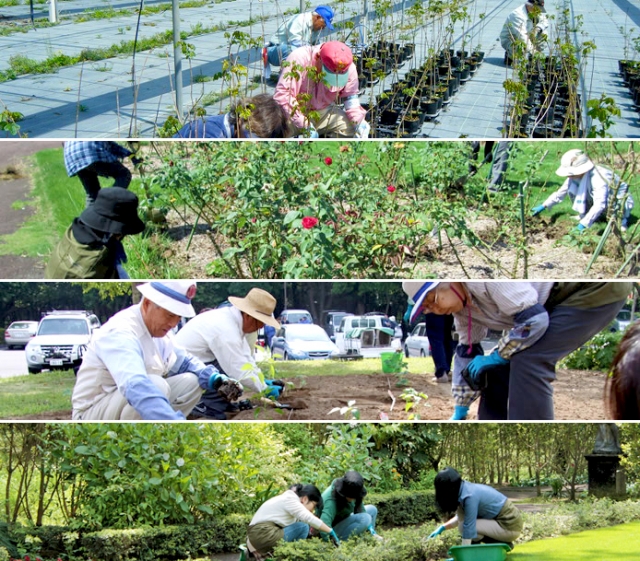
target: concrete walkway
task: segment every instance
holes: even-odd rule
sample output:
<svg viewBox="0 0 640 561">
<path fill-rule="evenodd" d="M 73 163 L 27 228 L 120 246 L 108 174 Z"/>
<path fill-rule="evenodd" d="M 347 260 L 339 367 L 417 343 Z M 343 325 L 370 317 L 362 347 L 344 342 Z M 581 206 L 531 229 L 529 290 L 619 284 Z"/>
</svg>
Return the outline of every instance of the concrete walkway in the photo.
<svg viewBox="0 0 640 561">
<path fill-rule="evenodd" d="M 55 74 L 26 75 L 0 84 L 0 102 L 11 110 L 23 113 L 20 134 L 39 138 L 102 137 L 116 138 L 157 136 L 157 130 L 174 111 L 173 48 L 168 45 L 138 53 L 135 60 L 135 84 L 132 78 L 132 56 L 126 55 L 61 69 Z M 222 24 L 222 31 L 190 36 L 186 41 L 195 47 L 195 57 L 183 64 L 183 98 L 185 111 L 208 94 L 218 94 L 230 84 L 213 78 L 229 55 L 248 68 L 248 76 L 240 79 L 239 89 L 250 94 L 273 91 L 273 86 L 260 84 L 261 64 L 257 48 L 247 49 L 248 38 L 260 43 L 271 35 L 281 20 L 298 9 L 300 0 L 269 0 L 265 2 L 250 0 L 233 0 L 201 7 L 181 9 L 181 29 L 188 33 Z M 505 18 L 523 0 L 472 0 L 468 7 L 476 26 L 463 30 L 461 23 L 454 29 L 455 47 L 459 48 L 464 37 L 471 37 L 472 48 L 481 43 L 486 54 L 484 63 L 436 121 L 426 123 L 418 136 L 444 138 L 498 138 L 502 136 L 505 97 L 502 84 L 511 72 L 502 63 L 503 52 L 497 38 Z M 593 98 L 605 92 L 616 100 L 623 113 L 609 132 L 615 137 L 633 137 L 639 133 L 637 113 L 633 109 L 630 96 L 617 73 L 617 60 L 623 57 L 623 38 L 619 27 L 640 28 L 640 11 L 637 0 L 559 0 L 547 3 L 548 13 L 553 14 L 559 4 L 567 3 L 574 19 L 583 18 L 584 40 L 593 40 L 598 47 L 589 59 L 585 76 L 586 97 Z M 134 39 L 137 16 L 127 16 L 79 23 L 65 22 L 57 26 L 0 37 L 0 70 L 7 70 L 11 56 L 25 55 L 34 60 L 44 60 L 58 52 L 76 56 L 84 49 L 98 49 Z M 407 11 L 413 0 L 395 0 L 393 15 L 377 21 L 372 14 L 365 24 L 369 37 L 400 40 L 409 22 Z M 363 92 L 362 98 L 370 98 L 422 62 L 433 42 L 433 28 L 429 24 L 407 39 L 416 43 L 416 57 L 387 79 Z M 171 11 L 142 17 L 139 40 L 172 29 Z M 352 0 L 339 6 L 335 22 L 347 21 L 362 13 L 365 0 Z M 226 110 L 228 99 L 207 108 L 209 114 Z M 230 45 L 230 35 L 237 31 L 247 35 L 238 44 Z M 130 6 L 132 1 L 111 1 L 113 7 Z M 79 0 L 61 3 L 76 10 Z M 239 22 L 259 19 L 263 20 L 247 26 Z M 335 34 L 330 38 L 345 39 L 345 32 Z M 479 13 L 486 14 L 481 26 Z M 88 0 L 92 5 L 101 0 Z"/>
</svg>

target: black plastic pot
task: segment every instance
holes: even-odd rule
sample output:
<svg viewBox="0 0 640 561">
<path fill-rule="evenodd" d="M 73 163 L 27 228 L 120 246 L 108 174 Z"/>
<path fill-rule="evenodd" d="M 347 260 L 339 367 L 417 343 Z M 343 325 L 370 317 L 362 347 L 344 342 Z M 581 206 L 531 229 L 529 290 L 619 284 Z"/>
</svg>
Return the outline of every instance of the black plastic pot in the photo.
<svg viewBox="0 0 640 561">
<path fill-rule="evenodd" d="M 406 133 L 410 134 L 414 134 L 419 131 L 424 121 L 424 118 L 421 122 L 420 115 L 407 115 L 402 118 L 400 128 Z"/>
<path fill-rule="evenodd" d="M 386 126 L 396 126 L 400 112 L 394 109 L 385 109 L 380 116 L 380 124 Z"/>
<path fill-rule="evenodd" d="M 433 99 L 421 103 L 420 107 L 423 112 L 427 118 L 432 118 L 437 116 L 440 110 L 438 106 L 438 99 L 431 98 Z"/>
</svg>

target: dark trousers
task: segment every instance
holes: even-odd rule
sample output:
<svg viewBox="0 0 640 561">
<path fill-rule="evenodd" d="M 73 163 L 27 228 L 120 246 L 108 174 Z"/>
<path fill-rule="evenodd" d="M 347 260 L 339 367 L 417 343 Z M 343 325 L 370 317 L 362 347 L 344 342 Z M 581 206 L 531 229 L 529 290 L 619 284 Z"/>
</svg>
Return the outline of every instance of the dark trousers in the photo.
<svg viewBox="0 0 640 561">
<path fill-rule="evenodd" d="M 553 390 L 552 383 L 555 379 L 555 368 L 558 361 L 583 345 L 603 329 L 614 319 L 625 302 L 619 302 L 587 310 L 562 306 L 558 306 L 549 313 L 549 326 L 542 338 L 530 347 L 513 355 L 509 364 L 491 370 L 487 375 L 488 387 L 482 392 L 478 413 L 478 420 L 554 420 Z"/>
<path fill-rule="evenodd" d="M 450 372 L 453 357 L 457 343 L 453 340 L 452 331 L 454 320 L 452 315 L 438 315 L 431 313 L 425 315 L 425 326 L 426 332 L 431 348 L 432 357 L 436 368 L 435 375 L 439 378 Z"/>
<path fill-rule="evenodd" d="M 114 177 L 114 187 L 128 188 L 132 178 L 131 173 L 121 162 L 96 162 L 79 171 L 77 175 L 81 182 L 86 192 L 86 205 L 87 207 L 94 203 L 100 189 L 99 176 L 106 177 Z"/>
<path fill-rule="evenodd" d="M 200 401 L 193 410 L 193 414 L 212 419 L 221 420 L 227 420 L 226 412 L 231 412 L 238 411 L 238 405 L 229 402 L 220 395 L 217 390 L 205 390 Z M 220 366 L 216 359 L 211 363 L 206 363 L 213 365 L 221 374 L 226 374 Z"/>
</svg>

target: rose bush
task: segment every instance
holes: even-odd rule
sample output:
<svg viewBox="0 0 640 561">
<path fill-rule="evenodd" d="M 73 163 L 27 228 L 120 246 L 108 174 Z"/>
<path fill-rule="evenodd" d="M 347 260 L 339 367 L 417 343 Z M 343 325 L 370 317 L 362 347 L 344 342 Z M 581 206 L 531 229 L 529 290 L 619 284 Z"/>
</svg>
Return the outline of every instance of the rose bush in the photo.
<svg viewBox="0 0 640 561">
<path fill-rule="evenodd" d="M 467 203 L 450 197 L 450 187 L 460 175 L 467 173 L 469 145 L 465 143 L 352 143 L 348 147 L 336 145 L 331 156 L 327 156 L 327 143 L 322 143 L 323 154 L 311 142 L 199 143 L 173 143 L 162 147 L 162 162 L 145 180 L 145 191 L 174 209 L 188 225 L 206 224 L 216 255 L 207 268 L 210 276 L 241 278 L 336 278 L 348 270 L 351 277 L 379 278 L 411 274 L 411 266 L 425 258 L 427 247 L 434 244 L 430 235 L 435 229 L 446 229 L 450 236 L 472 242 L 474 234 L 465 227 L 469 209 Z M 417 158 L 428 166 L 429 175 L 418 175 L 408 162 Z"/>
</svg>

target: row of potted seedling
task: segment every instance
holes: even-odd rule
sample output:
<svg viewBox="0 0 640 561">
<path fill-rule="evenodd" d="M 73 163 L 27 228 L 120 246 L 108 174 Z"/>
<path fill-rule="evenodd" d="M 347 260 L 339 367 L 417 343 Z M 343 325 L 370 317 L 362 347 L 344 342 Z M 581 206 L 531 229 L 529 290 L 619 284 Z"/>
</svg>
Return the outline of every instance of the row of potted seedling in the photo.
<svg viewBox="0 0 640 561">
<path fill-rule="evenodd" d="M 624 59 L 618 61 L 618 67 L 624 83 L 629 89 L 635 106 L 637 111 L 640 111 L 640 61 L 628 60 Z"/>
<path fill-rule="evenodd" d="M 484 57 L 484 52 L 469 53 L 465 51 L 454 52 L 452 48 L 429 58 L 419 67 L 411 70 L 405 74 L 404 78 L 393 83 L 391 87 L 376 97 L 376 102 L 373 107 L 368 107 L 370 123 L 379 136 L 415 136 L 426 120 L 432 120 L 438 117 L 443 107 L 448 105 L 459 88 L 473 76 Z"/>
</svg>

